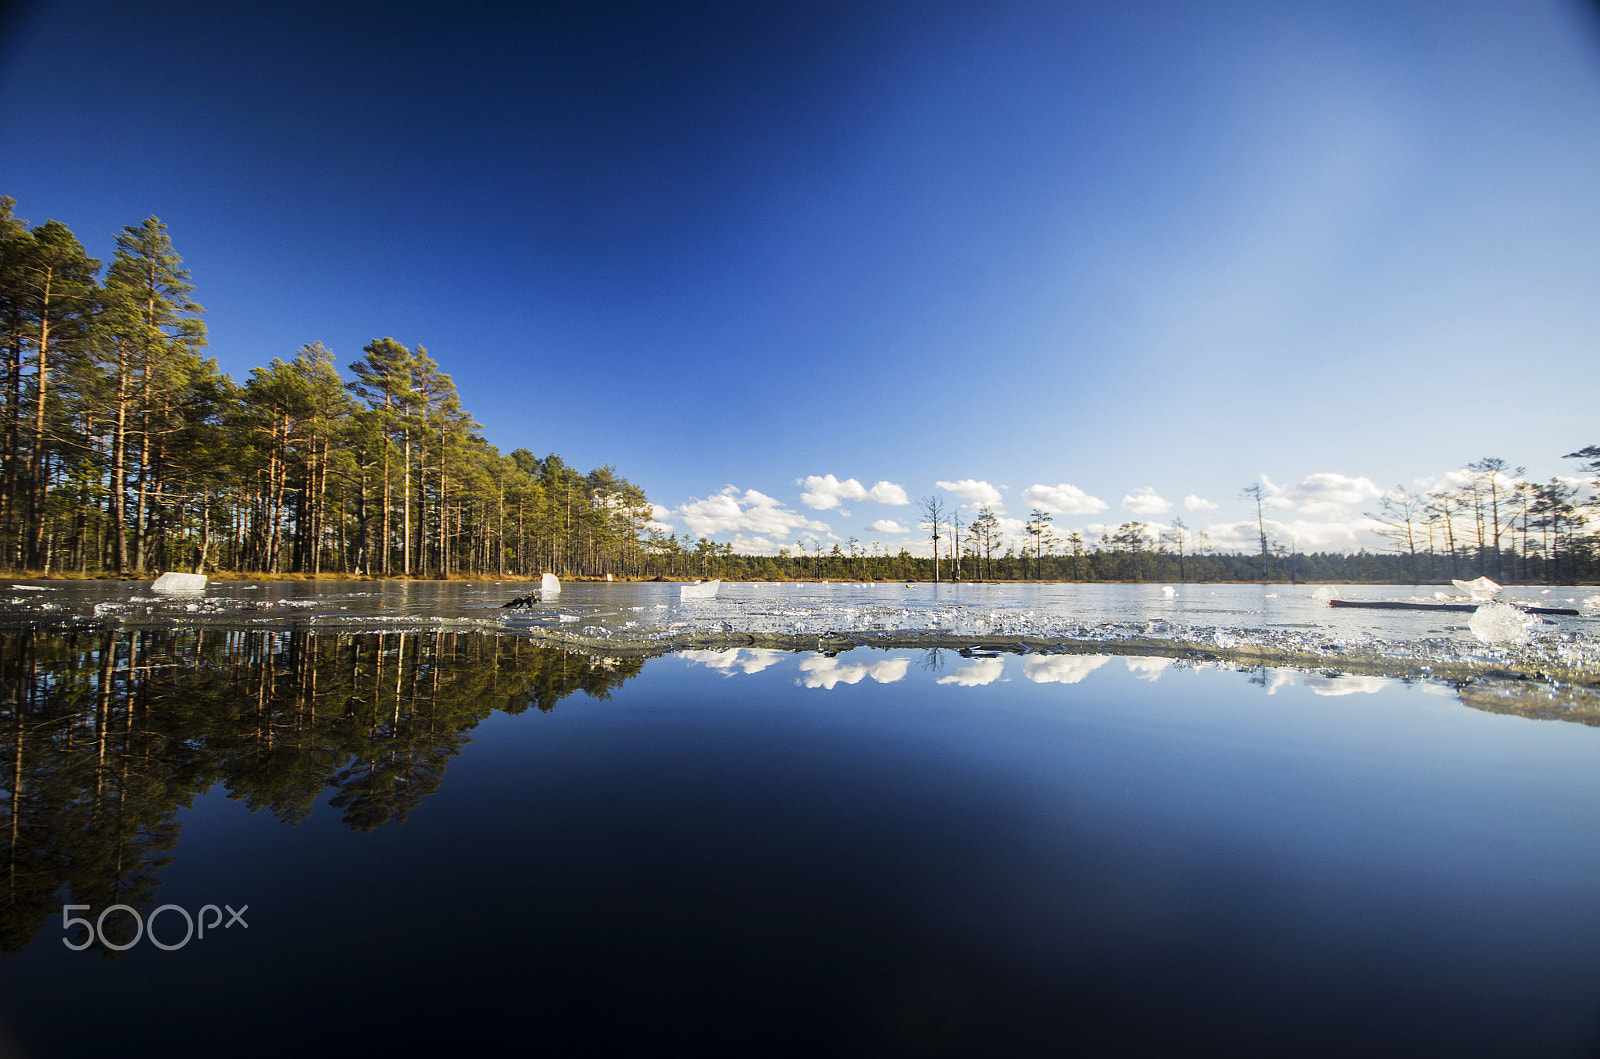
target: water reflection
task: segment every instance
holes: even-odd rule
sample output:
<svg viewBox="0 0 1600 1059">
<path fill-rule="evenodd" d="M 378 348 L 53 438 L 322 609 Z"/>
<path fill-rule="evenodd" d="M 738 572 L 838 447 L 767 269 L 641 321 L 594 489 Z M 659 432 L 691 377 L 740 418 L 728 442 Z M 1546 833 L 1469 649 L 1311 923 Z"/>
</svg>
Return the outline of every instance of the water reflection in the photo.
<svg viewBox="0 0 1600 1059">
<path fill-rule="evenodd" d="M 1140 679 L 1152 682 L 1156 681 L 1174 661 L 1171 657 L 1140 657 L 1130 656 L 1125 659 L 1128 671 Z"/>
<path fill-rule="evenodd" d="M 1356 694 L 1375 694 L 1392 685 L 1392 680 L 1380 677 L 1317 672 L 1306 672 L 1281 668 L 1271 670 L 1265 686 L 1268 694 L 1274 694 L 1282 687 L 1305 687 L 1318 696 L 1342 696 Z"/>
<path fill-rule="evenodd" d="M 754 674 L 769 668 L 789 653 L 776 650 L 760 648 L 731 648 L 720 650 L 692 650 L 680 652 L 680 656 L 695 664 L 720 671 L 725 676 L 731 676 L 738 672 L 746 674 Z"/>
<path fill-rule="evenodd" d="M 1004 660 L 997 657 L 976 660 L 957 669 L 951 674 L 941 677 L 936 682 L 942 685 L 951 684 L 961 686 L 982 686 L 987 685 L 1001 678 L 1004 671 Z"/>
<path fill-rule="evenodd" d="M 293 826 L 308 818 L 323 795 L 351 829 L 367 831 L 401 820 L 441 784 L 448 763 L 492 711 L 547 710 L 578 690 L 600 699 L 641 670 L 643 662 L 585 658 L 510 638 L 448 632 L 342 635 L 292 631 L 263 632 L 180 630 L 100 633 L 86 636 L 0 635 L 0 753 L 7 818 L 0 839 L 0 952 L 15 953 L 53 916 L 59 916 L 64 886 L 77 903 L 149 905 L 179 837 L 178 812 L 220 782 L 231 797 Z"/>
<path fill-rule="evenodd" d="M 1027 656 L 1024 660 L 1024 677 L 1036 683 L 1051 683 L 1074 684 L 1081 682 L 1091 673 L 1110 661 L 1110 655 L 1059 655 L 1055 656 Z"/>
<path fill-rule="evenodd" d="M 831 689 L 840 683 L 853 685 L 868 677 L 878 683 L 887 684 L 899 681 L 905 677 L 911 661 L 908 657 L 894 657 L 876 662 L 846 661 L 824 655 L 815 655 L 801 659 L 798 667 L 801 674 L 798 683 L 805 687 Z"/>
<path fill-rule="evenodd" d="M 16 952 L 60 911 L 63 893 L 94 907 L 152 905 L 178 841 L 182 812 L 219 783 L 230 798 L 290 826 L 331 809 L 352 830 L 368 832 L 404 819 L 442 784 L 448 766 L 490 714 L 545 710 L 577 692 L 601 699 L 642 671 L 645 661 L 585 656 L 537 646 L 519 637 L 455 631 L 368 633 L 190 628 L 55 635 L 27 632 L 0 634 L 0 952 Z M 1323 697 L 1375 694 L 1400 683 L 1390 678 L 1157 657 L 1123 656 L 1124 667 L 1106 667 L 1113 654 L 960 655 L 935 649 L 922 656 L 861 650 L 836 655 L 735 648 L 681 653 L 686 662 L 720 674 L 828 690 L 844 685 L 901 683 L 918 660 L 926 685 L 983 688 L 1021 675 L 1032 684 L 1109 686 L 1156 680 L 1176 670 L 1221 669 L 1274 695 L 1295 688 Z M 1423 692 L 1454 695 L 1475 710 L 1600 724 L 1600 691 L 1485 678 L 1464 686 L 1421 683 Z"/>
</svg>

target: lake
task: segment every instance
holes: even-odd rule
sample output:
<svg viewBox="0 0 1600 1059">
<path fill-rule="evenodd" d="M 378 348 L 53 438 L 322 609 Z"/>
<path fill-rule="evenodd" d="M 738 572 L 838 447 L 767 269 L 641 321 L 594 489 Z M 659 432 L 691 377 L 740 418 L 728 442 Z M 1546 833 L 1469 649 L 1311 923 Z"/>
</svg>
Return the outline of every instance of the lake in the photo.
<svg viewBox="0 0 1600 1059">
<path fill-rule="evenodd" d="M 670 1050 L 927 1055 L 1184 1052 L 1589 1055 L 1600 1045 L 1600 715 L 1591 618 L 1556 619 L 1516 645 L 1482 644 L 1460 615 L 1331 610 L 1305 586 L 1082 586 L 726 585 L 716 601 L 678 602 L 674 585 L 573 585 L 531 612 L 500 609 L 523 585 L 224 582 L 193 598 L 156 599 L 141 585 L 23 582 L 0 590 L 5 897 L 0 922 L 0 1053 L 24 1055 L 482 1052 L 499 1046 L 588 1055 Z M 1435 588 L 1361 586 L 1348 597 L 1430 599 Z M 1521 592 L 1578 607 L 1593 588 Z M 1540 667 L 1596 674 L 1590 681 L 1521 679 Z M 1257 664 L 1273 651 L 1318 665 Z"/>
</svg>

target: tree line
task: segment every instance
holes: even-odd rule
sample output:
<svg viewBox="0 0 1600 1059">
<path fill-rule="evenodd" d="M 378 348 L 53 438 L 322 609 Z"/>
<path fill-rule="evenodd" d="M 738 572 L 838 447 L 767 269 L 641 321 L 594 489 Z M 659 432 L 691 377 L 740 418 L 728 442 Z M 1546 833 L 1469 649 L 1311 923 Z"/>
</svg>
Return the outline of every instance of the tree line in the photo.
<svg viewBox="0 0 1600 1059">
<path fill-rule="evenodd" d="M 123 228 L 105 273 L 66 226 L 53 220 L 34 227 L 13 216 L 14 199 L 0 197 L 0 567 L 33 572 L 131 573 L 189 567 L 261 572 L 422 576 L 646 573 L 643 533 L 650 509 L 643 492 L 608 465 L 583 474 L 552 454 L 541 459 L 523 448 L 504 456 L 479 434 L 449 375 L 422 349 L 384 337 L 368 344 L 342 379 L 331 351 L 318 342 L 252 372 L 241 386 L 201 355 L 208 336 L 190 277 L 159 219 Z"/>
<path fill-rule="evenodd" d="M 1527 479 L 1525 469 L 1491 456 L 1468 464 L 1459 476 L 1426 492 L 1399 486 L 1380 497 L 1376 511 L 1362 513 L 1371 531 L 1391 546 L 1384 552 L 1305 552 L 1269 532 L 1266 514 L 1272 495 L 1260 485 L 1247 486 L 1240 495 L 1255 506 L 1259 552 L 1221 551 L 1204 532 L 1177 518 L 1167 527 L 1132 520 L 1087 538 L 1081 531 L 1058 535 L 1051 511 L 1031 509 L 1019 535 L 1008 536 L 991 505 L 965 515 L 936 494 L 918 500 L 919 525 L 928 533 L 930 555 L 921 557 L 852 539 L 824 550 L 821 541 L 799 542 L 773 556 L 738 556 L 706 539 L 678 546 L 698 575 L 738 578 L 962 581 L 967 580 L 1418 583 L 1487 576 L 1505 584 L 1581 583 L 1600 580 L 1600 498 L 1581 499 L 1579 479 L 1555 477 L 1545 484 Z M 1563 457 L 1577 461 L 1579 475 L 1600 475 L 1600 446 L 1590 446 Z"/>
<path fill-rule="evenodd" d="M 1400 485 L 1382 497 L 1377 511 L 1366 513 L 1375 533 L 1386 539 L 1409 571 L 1412 583 L 1444 577 L 1487 576 L 1503 583 L 1593 580 L 1599 575 L 1600 533 L 1591 528 L 1600 515 L 1600 496 L 1580 502 L 1580 486 L 1571 478 L 1552 477 L 1546 484 L 1528 480 L 1524 467 L 1513 467 L 1502 458 L 1486 457 L 1467 465 L 1461 481 L 1423 492 Z M 1577 462 L 1580 474 L 1600 476 L 1600 446 L 1591 445 L 1563 457 Z"/>
</svg>

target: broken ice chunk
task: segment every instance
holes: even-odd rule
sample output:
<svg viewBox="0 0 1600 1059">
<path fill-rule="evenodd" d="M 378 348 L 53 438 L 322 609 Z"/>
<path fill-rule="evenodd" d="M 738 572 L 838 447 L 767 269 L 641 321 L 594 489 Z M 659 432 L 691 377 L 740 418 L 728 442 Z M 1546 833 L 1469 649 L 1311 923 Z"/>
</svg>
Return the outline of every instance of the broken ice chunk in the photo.
<svg viewBox="0 0 1600 1059">
<path fill-rule="evenodd" d="M 1474 602 L 1483 602 L 1492 600 L 1500 589 L 1500 585 L 1486 577 L 1481 576 L 1471 581 L 1451 580 L 1455 587 L 1460 591 L 1468 594 Z"/>
<path fill-rule="evenodd" d="M 167 572 L 160 575 L 151 585 L 152 591 L 170 594 L 199 594 L 205 591 L 208 579 L 202 574 Z"/>
<path fill-rule="evenodd" d="M 1468 623 L 1468 627 L 1483 643 L 1498 644 L 1521 644 L 1529 642 L 1531 638 L 1530 630 L 1539 620 L 1510 605 L 1496 602 L 1487 602 L 1477 608 Z"/>
</svg>

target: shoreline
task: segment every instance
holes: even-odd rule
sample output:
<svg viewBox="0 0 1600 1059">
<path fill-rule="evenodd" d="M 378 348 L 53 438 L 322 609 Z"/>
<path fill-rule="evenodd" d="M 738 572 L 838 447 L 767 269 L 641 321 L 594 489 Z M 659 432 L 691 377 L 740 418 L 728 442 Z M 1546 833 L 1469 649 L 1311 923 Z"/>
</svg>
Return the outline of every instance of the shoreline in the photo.
<svg viewBox="0 0 1600 1059">
<path fill-rule="evenodd" d="M 1024 579 L 912 579 L 890 578 L 866 579 L 834 578 L 697 578 L 673 576 L 635 577 L 625 576 L 561 575 L 562 583 L 692 584 L 702 580 L 719 580 L 729 584 L 961 585 L 1146 585 L 1154 587 L 1166 586 L 1257 585 L 1264 587 L 1348 587 L 1451 588 L 1451 581 L 1409 582 L 1337 580 L 1262 581 L 1258 580 L 1162 581 L 1106 579 L 1088 580 Z M 530 577 L 475 575 L 431 576 L 333 573 L 305 574 L 216 571 L 206 573 L 207 581 L 223 583 L 244 581 L 325 583 L 330 582 L 385 582 L 496 584 L 539 584 L 540 575 Z M 141 582 L 154 580 L 162 571 L 118 574 L 105 572 L 83 573 L 74 572 L 0 571 L 0 579 L 19 581 L 104 581 Z M 1540 589 L 1555 587 L 1600 588 L 1600 581 L 1542 582 L 1510 581 L 1501 583 L 1502 588 Z"/>
</svg>

